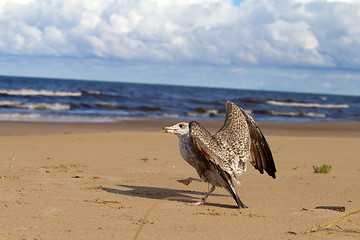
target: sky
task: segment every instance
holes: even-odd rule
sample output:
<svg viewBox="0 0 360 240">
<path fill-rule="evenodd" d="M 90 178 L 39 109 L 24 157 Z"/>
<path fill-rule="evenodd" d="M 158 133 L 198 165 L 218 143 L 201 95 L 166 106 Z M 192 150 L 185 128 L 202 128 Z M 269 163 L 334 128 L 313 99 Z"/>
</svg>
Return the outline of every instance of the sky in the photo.
<svg viewBox="0 0 360 240">
<path fill-rule="evenodd" d="M 307 92 L 354 95 L 360 95 L 360 1 L 353 0 L 144 0 L 13 0 L 0 0 L 0 75 L 116 81 L 250 89 Z"/>
</svg>

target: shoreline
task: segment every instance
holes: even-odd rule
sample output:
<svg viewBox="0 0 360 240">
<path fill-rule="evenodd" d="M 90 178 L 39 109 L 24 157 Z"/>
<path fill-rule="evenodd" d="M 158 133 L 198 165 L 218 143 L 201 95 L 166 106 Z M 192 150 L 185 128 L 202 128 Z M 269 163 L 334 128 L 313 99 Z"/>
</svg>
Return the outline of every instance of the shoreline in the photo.
<svg viewBox="0 0 360 240">
<path fill-rule="evenodd" d="M 116 132 L 120 131 L 133 132 L 159 132 L 162 127 L 166 126 L 170 126 L 183 120 L 133 119 L 131 120 L 124 120 L 119 122 L 99 123 L 47 122 L 0 121 L 0 135 L 33 135 L 56 134 L 86 133 L 105 132 Z M 346 137 L 360 137 L 360 122 L 307 122 L 303 123 L 291 122 L 259 122 L 258 125 L 265 135 L 280 136 L 323 136 Z M 211 132 L 214 133 L 222 126 L 223 122 L 221 121 L 198 121 L 201 124 Z"/>
</svg>

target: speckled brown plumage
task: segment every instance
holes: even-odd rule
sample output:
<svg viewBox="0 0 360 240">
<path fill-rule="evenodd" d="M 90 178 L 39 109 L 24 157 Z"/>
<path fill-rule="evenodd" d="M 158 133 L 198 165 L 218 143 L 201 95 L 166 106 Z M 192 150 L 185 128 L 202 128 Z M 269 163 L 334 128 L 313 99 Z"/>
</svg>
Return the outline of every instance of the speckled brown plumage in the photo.
<svg viewBox="0 0 360 240">
<path fill-rule="evenodd" d="M 223 126 L 216 134 L 212 135 L 203 127 L 198 122 L 194 121 L 188 123 L 180 123 L 171 127 L 164 128 L 164 131 L 173 133 L 179 136 L 179 144 L 181 156 L 193 167 L 196 169 L 202 181 L 208 182 L 213 186 L 209 192 L 203 200 L 204 201 L 217 186 L 222 187 L 228 190 L 235 200 L 240 208 L 246 207 L 241 201 L 236 192 L 232 180 L 239 182 L 236 176 L 245 173 L 247 169 L 247 160 L 262 174 L 265 170 L 271 177 L 275 178 L 276 169 L 270 148 L 263 134 L 253 119 L 242 109 L 232 102 L 228 101 L 226 104 L 226 118 Z M 185 184 L 189 184 L 194 178 L 190 178 L 179 181 Z"/>
</svg>

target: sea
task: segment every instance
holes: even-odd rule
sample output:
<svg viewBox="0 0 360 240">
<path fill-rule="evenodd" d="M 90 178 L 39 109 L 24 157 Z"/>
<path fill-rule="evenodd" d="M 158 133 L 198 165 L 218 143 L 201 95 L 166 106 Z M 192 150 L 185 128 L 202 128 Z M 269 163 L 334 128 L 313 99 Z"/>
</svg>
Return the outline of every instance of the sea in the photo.
<svg viewBox="0 0 360 240">
<path fill-rule="evenodd" d="M 0 76 L 0 121 L 37 121 L 60 122 L 115 122 L 127 119 L 162 119 L 185 120 L 209 120 L 224 121 L 226 108 L 225 104 L 228 100 L 232 101 L 242 108 L 258 122 L 321 122 L 360 121 L 360 97 L 335 95 L 286 92 L 216 88 L 147 84 L 141 84 L 116 82 L 73 80 L 4 76 Z"/>
</svg>

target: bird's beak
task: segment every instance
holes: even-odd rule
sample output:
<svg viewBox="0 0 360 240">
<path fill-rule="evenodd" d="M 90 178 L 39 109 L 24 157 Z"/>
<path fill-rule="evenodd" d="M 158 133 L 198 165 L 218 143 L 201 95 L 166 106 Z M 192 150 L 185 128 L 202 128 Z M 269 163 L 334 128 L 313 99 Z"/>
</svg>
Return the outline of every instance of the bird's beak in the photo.
<svg viewBox="0 0 360 240">
<path fill-rule="evenodd" d="M 170 127 L 163 127 L 161 130 L 161 132 L 166 133 L 174 133 L 173 129 Z"/>
</svg>

